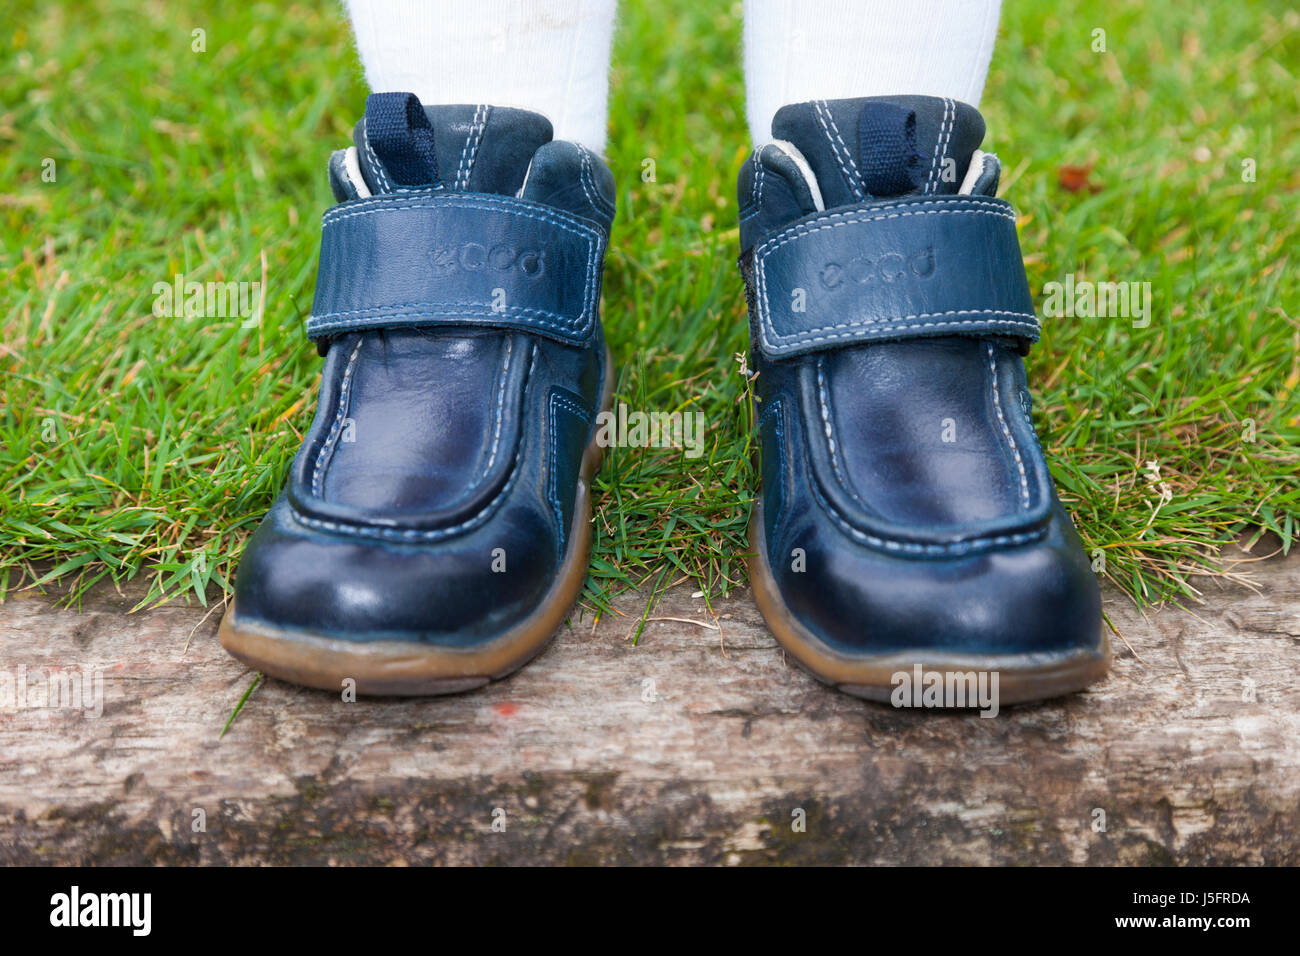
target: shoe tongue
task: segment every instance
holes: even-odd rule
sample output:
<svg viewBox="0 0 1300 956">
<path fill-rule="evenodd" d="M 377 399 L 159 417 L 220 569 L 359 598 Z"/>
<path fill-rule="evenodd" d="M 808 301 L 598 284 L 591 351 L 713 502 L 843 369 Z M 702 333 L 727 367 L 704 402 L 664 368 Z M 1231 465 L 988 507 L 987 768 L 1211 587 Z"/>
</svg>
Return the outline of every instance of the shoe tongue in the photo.
<svg viewBox="0 0 1300 956">
<path fill-rule="evenodd" d="M 973 154 L 982 141 L 986 127 L 977 109 L 949 98 L 920 96 L 888 96 L 816 101 L 789 105 L 776 112 L 772 125 L 773 138 L 790 142 L 802 153 L 814 173 L 826 208 L 877 199 L 918 193 L 955 194 L 959 190 Z"/>
<path fill-rule="evenodd" d="M 372 195 L 404 188 L 424 188 L 436 186 L 461 191 L 514 195 L 519 190 L 536 150 L 553 139 L 552 125 L 544 116 L 524 110 L 482 105 L 444 105 L 424 107 L 413 93 L 381 93 L 368 96 L 365 117 L 356 125 L 355 140 L 360 168 Z"/>
<path fill-rule="evenodd" d="M 989 520 L 1017 507 L 998 471 L 1006 457 L 996 434 L 972 425 L 953 456 L 917 456 L 917 436 L 926 433 L 930 414 L 953 415 L 946 421 L 981 422 L 986 416 L 984 393 L 967 385 L 985 381 L 989 360 L 982 340 L 957 334 L 842 346 L 816 355 L 822 408 L 853 408 L 857 414 L 840 416 L 835 435 L 835 472 L 861 501 L 869 501 L 888 521 L 953 525 Z M 821 101 L 786 106 L 774 116 L 772 136 L 793 144 L 811 169 L 824 209 L 908 195 L 958 193 L 984 133 L 984 123 L 976 109 L 953 100 L 919 96 L 895 96 Z M 814 191 L 782 191 L 769 184 L 750 234 L 741 240 L 750 243 L 813 211 Z M 764 169 L 807 180 L 810 175 L 773 148 Z M 890 295 L 878 285 L 862 286 L 864 302 L 891 315 Z M 815 316 L 829 323 L 844 320 L 836 313 Z M 907 484 L 908 494 L 897 496 L 899 478 Z M 751 180 L 742 181 L 742 202 Z M 764 194 L 761 178 L 754 192 Z"/>
</svg>

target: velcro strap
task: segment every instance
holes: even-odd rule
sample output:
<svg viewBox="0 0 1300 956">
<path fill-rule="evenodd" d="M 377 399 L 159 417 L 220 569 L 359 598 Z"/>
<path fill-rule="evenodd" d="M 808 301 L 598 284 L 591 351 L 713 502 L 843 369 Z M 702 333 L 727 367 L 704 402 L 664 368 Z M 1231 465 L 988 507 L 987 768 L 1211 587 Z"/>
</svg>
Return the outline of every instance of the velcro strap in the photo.
<svg viewBox="0 0 1300 956">
<path fill-rule="evenodd" d="M 755 322 L 761 349 L 771 357 L 787 356 L 857 343 L 949 334 L 1004 334 L 1036 341 L 1040 332 L 1021 257 L 1012 206 L 994 198 L 920 196 L 892 202 L 863 204 L 809 216 L 768 237 L 754 248 Z"/>
<path fill-rule="evenodd" d="M 542 204 L 508 197 L 420 190 L 346 202 L 330 209 L 323 218 L 321 255 L 315 295 L 306 333 L 313 339 L 354 330 L 398 326 L 480 325 L 533 332 L 571 344 L 588 344 L 595 328 L 605 234 L 597 225 Z"/>
</svg>

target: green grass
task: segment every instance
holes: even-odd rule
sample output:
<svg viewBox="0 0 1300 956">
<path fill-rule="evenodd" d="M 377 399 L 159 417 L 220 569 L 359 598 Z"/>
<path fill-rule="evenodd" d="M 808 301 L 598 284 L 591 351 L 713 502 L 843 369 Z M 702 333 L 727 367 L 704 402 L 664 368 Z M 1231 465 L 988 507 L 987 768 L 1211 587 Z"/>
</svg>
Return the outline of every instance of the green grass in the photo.
<svg viewBox="0 0 1300 956">
<path fill-rule="evenodd" d="M 310 305 L 328 152 L 346 142 L 365 96 L 348 31 L 333 4 L 59 3 L 10 3 L 11 36 L 0 50 L 0 318 L 0 593 L 34 580 L 70 584 L 73 598 L 97 579 L 148 576 L 151 602 L 230 585 L 241 547 L 270 503 L 310 417 L 319 360 L 301 332 Z M 1030 358 L 1038 424 L 1055 476 L 1089 548 L 1105 552 L 1107 577 L 1142 601 L 1191 592 L 1195 574 L 1217 571 L 1221 547 L 1246 527 L 1271 531 L 1290 548 L 1300 507 L 1298 265 L 1293 254 L 1300 228 L 1300 17 L 1284 2 L 1153 3 L 1009 4 L 983 103 L 991 148 L 1006 164 L 1003 193 L 1018 206 L 1032 289 L 1063 277 L 1152 282 L 1153 322 L 1141 330 L 1122 320 L 1052 318 Z M 736 356 L 748 348 L 736 251 L 734 174 L 750 148 L 743 118 L 739 7 L 626 1 L 616 46 L 609 159 L 620 185 L 620 209 L 605 281 L 604 318 L 620 368 L 619 396 L 635 409 L 704 411 L 708 424 L 706 456 L 692 461 L 665 450 L 615 449 L 597 480 L 597 538 L 587 599 L 597 604 L 628 582 L 660 587 L 688 578 L 712 596 L 743 582 L 744 530 L 752 493 L 750 407 Z M 154 318 L 153 285 L 181 272 L 193 280 L 266 281 L 266 311 L 260 325 Z M 1091 163 L 1093 190 L 1063 191 L 1057 170 Z M 1109 53 L 1092 52 L 1092 29 L 1105 28 Z M 191 29 L 206 29 L 206 53 L 191 52 Z M 1148 461 L 1173 495 L 1163 506 Z M 1256 182 L 1242 181 L 1244 158 L 1256 160 Z M 42 181 L 44 159 L 54 160 L 56 181 Z M 655 182 L 642 181 L 644 160 L 654 160 Z"/>
</svg>

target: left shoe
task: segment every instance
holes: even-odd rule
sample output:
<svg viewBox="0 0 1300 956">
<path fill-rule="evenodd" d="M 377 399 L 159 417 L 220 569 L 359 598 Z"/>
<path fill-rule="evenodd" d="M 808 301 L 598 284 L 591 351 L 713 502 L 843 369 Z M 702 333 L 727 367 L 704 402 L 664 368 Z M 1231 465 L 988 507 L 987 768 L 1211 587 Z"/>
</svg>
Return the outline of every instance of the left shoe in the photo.
<svg viewBox="0 0 1300 956">
<path fill-rule="evenodd" d="M 774 634 L 800 664 L 820 679 L 854 695 L 888 702 L 915 673 L 995 677 L 1000 703 L 1035 700 L 1075 691 L 1105 675 L 1109 662 L 1097 584 L 1077 534 L 1058 498 L 1032 423 L 1023 357 L 1039 334 L 1010 204 L 997 198 L 998 159 L 979 150 L 985 127 L 977 110 L 952 100 L 912 96 L 810 102 L 783 107 L 773 121 L 774 141 L 757 150 L 740 175 L 742 272 L 747 285 L 761 436 L 762 492 L 752 514 L 750 576 L 757 602 Z"/>
</svg>

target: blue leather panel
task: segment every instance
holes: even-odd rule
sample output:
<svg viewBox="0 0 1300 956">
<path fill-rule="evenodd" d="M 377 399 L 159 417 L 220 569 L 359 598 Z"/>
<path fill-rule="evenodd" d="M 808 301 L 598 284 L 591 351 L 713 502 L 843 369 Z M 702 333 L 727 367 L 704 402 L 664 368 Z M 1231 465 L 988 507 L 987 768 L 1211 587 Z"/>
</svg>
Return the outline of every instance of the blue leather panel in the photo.
<svg viewBox="0 0 1300 956">
<path fill-rule="evenodd" d="M 571 523 L 575 503 L 571 490 L 579 481 L 581 463 L 586 445 L 592 431 L 593 411 L 583 399 L 567 389 L 557 387 L 551 390 L 548 401 L 546 429 L 548 437 L 547 472 L 547 496 L 555 518 L 555 537 L 557 548 L 557 561 L 562 559 L 561 549 Z"/>
<path fill-rule="evenodd" d="M 592 342 L 606 233 L 596 224 L 540 203 L 507 197 L 428 190 L 399 192 L 340 204 L 324 215 L 320 265 L 308 335 L 314 339 L 353 330 L 396 326 L 479 325 L 542 334 L 565 344 L 585 346 Z"/>
<path fill-rule="evenodd" d="M 801 354 L 837 346 L 929 336 L 999 334 L 1038 339 L 1038 324 L 1024 271 L 1011 205 L 995 198 L 924 196 L 895 201 L 865 203 L 807 216 L 761 241 L 754 249 L 755 333 L 763 352 L 772 357 Z"/>
</svg>

